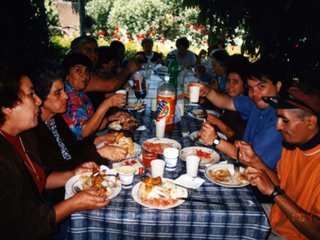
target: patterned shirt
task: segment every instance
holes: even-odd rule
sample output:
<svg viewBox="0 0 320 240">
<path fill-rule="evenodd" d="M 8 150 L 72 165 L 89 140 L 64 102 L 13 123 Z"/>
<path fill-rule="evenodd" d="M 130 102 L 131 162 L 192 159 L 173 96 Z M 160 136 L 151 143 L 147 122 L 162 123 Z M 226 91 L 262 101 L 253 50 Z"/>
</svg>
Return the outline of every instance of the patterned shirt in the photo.
<svg viewBox="0 0 320 240">
<path fill-rule="evenodd" d="M 66 113 L 63 116 L 66 122 L 69 126 L 71 130 L 77 137 L 77 139 L 81 139 L 80 136 L 87 120 L 93 115 L 94 111 L 93 105 L 92 104 L 90 100 L 84 92 L 84 91 L 79 92 L 74 88 L 71 86 L 69 82 L 65 82 L 66 92 L 69 97 L 67 109 Z"/>
<path fill-rule="evenodd" d="M 57 127 L 55 123 L 54 118 L 51 118 L 50 121 L 50 127 L 47 122 L 41 118 L 41 119 L 49 129 L 52 133 L 56 139 L 57 142 L 59 147 L 60 147 L 62 155 L 65 160 L 70 160 L 71 158 L 71 156 L 68 150 L 65 145 L 62 141 L 59 133 L 57 129 Z"/>
</svg>

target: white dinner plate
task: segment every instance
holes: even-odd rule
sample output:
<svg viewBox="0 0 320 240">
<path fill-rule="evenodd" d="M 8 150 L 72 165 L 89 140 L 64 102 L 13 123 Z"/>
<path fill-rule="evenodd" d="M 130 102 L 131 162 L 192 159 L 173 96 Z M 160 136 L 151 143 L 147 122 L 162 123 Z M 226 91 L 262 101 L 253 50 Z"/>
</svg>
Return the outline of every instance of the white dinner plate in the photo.
<svg viewBox="0 0 320 240">
<path fill-rule="evenodd" d="M 144 143 L 146 142 L 156 144 L 161 143 L 165 143 L 170 145 L 174 148 L 177 148 L 179 151 L 181 148 L 181 144 L 175 140 L 170 139 L 166 138 L 151 138 L 153 139 L 149 139 L 144 142 Z M 150 150 L 145 149 L 142 143 L 142 148 L 147 151 L 151 151 Z M 157 152 L 155 153 L 161 154 L 163 153 L 161 153 Z M 152 151 L 153 152 L 154 152 L 156 151 Z"/>
<path fill-rule="evenodd" d="M 68 180 L 65 186 L 65 199 L 67 199 L 75 195 L 75 193 L 73 189 L 76 185 L 77 186 L 81 189 L 82 189 L 82 187 L 79 181 L 79 179 L 82 174 L 79 174 L 74 176 Z M 118 195 L 120 193 L 121 189 L 121 182 L 120 184 L 119 182 L 120 186 L 112 189 L 113 190 L 112 194 L 109 195 L 107 199 L 111 199 Z"/>
<path fill-rule="evenodd" d="M 204 120 L 203 115 L 203 110 L 201 109 L 194 109 L 196 110 L 191 110 L 188 114 L 192 117 L 199 120 L 203 121 Z M 216 111 L 211 110 L 207 110 L 207 114 L 211 114 L 219 118 L 220 116 L 220 114 Z"/>
<path fill-rule="evenodd" d="M 203 141 L 198 141 L 200 140 L 196 141 L 195 138 L 197 138 L 199 136 L 200 132 L 201 131 L 196 131 L 190 134 L 190 139 L 193 141 L 203 145 L 210 146 Z M 223 133 L 219 132 L 217 132 L 218 136 L 222 139 L 227 140 L 227 138 Z"/>
<path fill-rule="evenodd" d="M 126 156 L 123 160 L 137 157 L 141 152 L 141 148 L 140 145 L 139 145 L 136 143 L 134 143 L 134 151 L 131 153 L 126 155 Z M 107 141 L 103 142 L 102 142 L 97 145 L 96 144 L 96 149 L 98 149 L 104 146 Z"/>
<path fill-rule="evenodd" d="M 219 161 L 220 159 L 220 157 L 218 153 L 211 149 L 204 147 L 199 147 L 193 146 L 195 147 L 188 147 L 180 150 L 179 158 L 180 157 L 184 162 L 186 158 L 186 156 L 191 155 L 196 155 L 197 150 L 200 150 L 206 153 L 210 153 L 211 154 L 211 158 L 210 159 L 204 158 L 201 159 L 200 164 L 201 165 L 213 164 Z"/>
<path fill-rule="evenodd" d="M 180 205 L 186 201 L 183 200 L 178 200 L 175 204 L 169 205 L 165 207 L 160 206 L 158 207 L 147 204 L 142 202 L 140 198 L 139 191 L 139 189 L 141 182 L 139 182 L 133 187 L 132 192 L 132 196 L 135 201 L 141 205 L 146 207 L 148 208 L 157 209 L 161 210 L 174 208 Z M 187 189 L 180 187 L 177 186 L 177 187 L 185 190 L 185 195 L 183 196 L 184 198 L 188 197 Z M 162 182 L 165 182 L 170 180 L 162 177 Z"/>
<path fill-rule="evenodd" d="M 219 170 L 220 169 L 228 169 L 231 175 L 233 176 L 234 174 L 234 165 L 232 164 L 221 163 L 219 164 L 215 164 L 211 165 L 205 169 L 204 173 L 206 178 L 210 181 L 220 186 L 235 188 L 238 188 L 246 186 L 250 184 L 249 182 L 243 183 L 241 183 L 237 182 L 234 178 L 232 183 L 221 182 L 217 180 L 211 178 L 210 174 L 209 173 L 210 170 L 215 171 Z M 240 166 L 239 171 L 242 172 L 244 171 L 244 168 Z"/>
</svg>

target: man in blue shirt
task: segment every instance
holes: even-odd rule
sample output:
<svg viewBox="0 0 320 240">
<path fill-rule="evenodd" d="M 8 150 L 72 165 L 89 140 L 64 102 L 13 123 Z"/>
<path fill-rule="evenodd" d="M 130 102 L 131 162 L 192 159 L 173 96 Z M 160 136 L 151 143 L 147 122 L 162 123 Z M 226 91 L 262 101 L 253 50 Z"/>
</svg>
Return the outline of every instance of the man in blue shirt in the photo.
<svg viewBox="0 0 320 240">
<path fill-rule="evenodd" d="M 262 158 L 267 166 L 271 169 L 276 170 L 277 163 L 281 156 L 282 144 L 282 137 L 275 127 L 277 119 L 275 110 L 261 99 L 264 96 L 277 96 L 282 85 L 280 77 L 276 67 L 268 60 L 260 60 L 252 64 L 252 69 L 249 70 L 249 77 L 247 81 L 248 92 L 248 96 L 242 96 L 233 98 L 225 94 L 216 91 L 200 83 L 190 83 L 188 87 L 193 86 L 201 86 L 200 95 L 207 98 L 215 105 L 220 108 L 240 112 L 243 119 L 249 119 L 244 134 L 243 141 L 250 143 L 258 156 Z M 236 158 L 236 147 L 231 143 L 219 138 L 213 126 L 209 122 L 204 122 L 201 131 L 201 137 L 207 144 L 212 145 L 232 158 Z"/>
</svg>

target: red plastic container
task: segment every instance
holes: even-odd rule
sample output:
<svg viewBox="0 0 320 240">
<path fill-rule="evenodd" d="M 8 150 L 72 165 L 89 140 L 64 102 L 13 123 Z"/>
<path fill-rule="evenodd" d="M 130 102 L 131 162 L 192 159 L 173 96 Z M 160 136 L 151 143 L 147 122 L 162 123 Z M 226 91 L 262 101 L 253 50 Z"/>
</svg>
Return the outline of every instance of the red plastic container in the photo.
<svg viewBox="0 0 320 240">
<path fill-rule="evenodd" d="M 158 154 L 153 152 L 146 152 L 142 153 L 142 161 L 144 165 L 146 168 L 150 168 L 151 166 L 151 164 L 150 164 L 152 160 L 154 160 L 158 158 Z"/>
</svg>

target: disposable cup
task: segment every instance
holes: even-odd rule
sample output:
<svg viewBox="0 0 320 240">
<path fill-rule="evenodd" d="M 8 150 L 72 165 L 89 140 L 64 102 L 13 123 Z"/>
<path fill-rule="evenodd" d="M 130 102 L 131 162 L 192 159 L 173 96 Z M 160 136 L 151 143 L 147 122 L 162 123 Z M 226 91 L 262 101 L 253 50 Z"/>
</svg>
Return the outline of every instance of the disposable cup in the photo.
<svg viewBox="0 0 320 240">
<path fill-rule="evenodd" d="M 174 171 L 176 168 L 179 152 L 179 150 L 175 148 L 166 148 L 163 153 L 164 155 L 166 167 L 164 168 L 169 171 Z"/>
<path fill-rule="evenodd" d="M 198 103 L 199 101 L 199 99 L 200 87 L 196 86 L 191 86 L 189 90 L 190 92 L 190 102 L 193 103 Z"/>
<path fill-rule="evenodd" d="M 184 116 L 184 99 L 180 99 L 178 100 L 177 101 L 177 106 L 179 107 L 180 111 L 180 115 L 181 117 Z"/>
<path fill-rule="evenodd" d="M 136 169 L 131 166 L 123 166 L 121 167 L 116 169 L 119 173 L 120 179 L 122 186 L 122 188 L 131 188 L 133 184 L 133 182 L 135 170 Z"/>
<path fill-rule="evenodd" d="M 151 111 L 157 111 L 157 106 L 158 104 L 157 99 L 152 99 L 151 102 Z"/>
<path fill-rule="evenodd" d="M 158 121 L 155 122 L 156 126 L 156 137 L 159 138 L 163 138 L 165 133 L 165 130 L 166 126 L 165 121 L 156 122 Z"/>
<path fill-rule="evenodd" d="M 153 69 L 156 65 L 156 63 L 154 62 L 151 63 L 151 68 Z"/>
<path fill-rule="evenodd" d="M 152 160 L 151 163 L 151 172 L 152 178 L 154 178 L 159 177 L 157 176 L 163 177 L 164 173 L 165 165 L 165 161 L 158 159 L 154 160 Z"/>
<path fill-rule="evenodd" d="M 200 160 L 200 158 L 196 156 L 192 155 L 188 155 L 190 156 L 186 156 L 187 174 L 188 175 L 193 178 L 197 177 L 198 173 L 199 166 Z"/>
<path fill-rule="evenodd" d="M 147 71 L 148 69 L 149 64 L 148 63 L 144 63 L 143 66 L 144 66 L 144 70 Z"/>
<path fill-rule="evenodd" d="M 117 94 L 124 94 L 124 98 L 126 98 L 126 95 L 127 91 L 125 90 L 118 90 L 114 93 Z"/>
<path fill-rule="evenodd" d="M 179 78 L 179 84 L 182 85 L 184 84 L 184 75 L 180 75 Z"/>
<path fill-rule="evenodd" d="M 146 79 L 150 79 L 151 75 L 151 70 L 149 68 L 146 72 Z"/>
<path fill-rule="evenodd" d="M 142 161 L 144 165 L 146 168 L 150 168 L 151 166 L 151 161 L 152 161 L 158 158 L 158 154 L 153 152 L 146 152 L 142 153 Z"/>
</svg>

